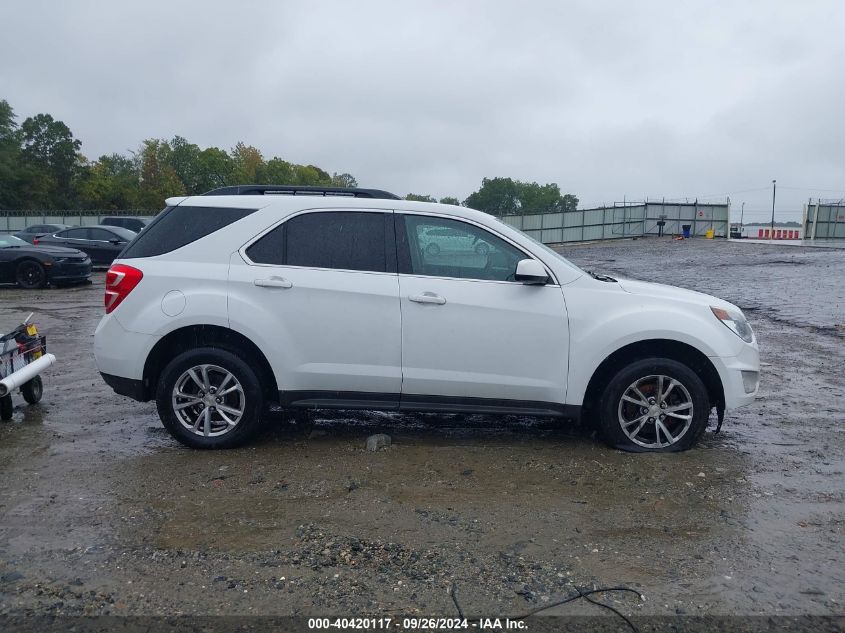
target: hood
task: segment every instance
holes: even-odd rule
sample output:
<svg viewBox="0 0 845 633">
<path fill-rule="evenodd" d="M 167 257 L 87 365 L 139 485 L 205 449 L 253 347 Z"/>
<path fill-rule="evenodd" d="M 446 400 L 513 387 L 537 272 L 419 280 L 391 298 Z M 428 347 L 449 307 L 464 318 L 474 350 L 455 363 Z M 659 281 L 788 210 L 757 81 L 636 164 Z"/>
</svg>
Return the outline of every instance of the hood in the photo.
<svg viewBox="0 0 845 633">
<path fill-rule="evenodd" d="M 617 279 L 620 287 L 625 291 L 631 294 L 674 300 L 708 306 L 713 306 L 737 310 L 736 306 L 726 301 L 711 295 L 668 285 L 627 279 Z"/>
<path fill-rule="evenodd" d="M 55 257 L 60 257 L 77 259 L 82 260 L 88 256 L 81 251 L 76 249 L 46 244 L 39 244 L 31 247 L 32 250 Z"/>
</svg>

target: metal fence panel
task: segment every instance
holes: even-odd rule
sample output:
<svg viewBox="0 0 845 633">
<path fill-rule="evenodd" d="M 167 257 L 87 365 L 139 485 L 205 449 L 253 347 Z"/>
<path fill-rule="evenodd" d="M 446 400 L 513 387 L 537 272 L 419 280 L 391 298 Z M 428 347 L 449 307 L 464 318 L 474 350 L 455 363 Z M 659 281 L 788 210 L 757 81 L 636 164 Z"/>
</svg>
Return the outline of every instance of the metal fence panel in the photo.
<svg viewBox="0 0 845 633">
<path fill-rule="evenodd" d="M 541 233 L 542 237 L 540 241 L 544 243 L 549 244 L 561 243 L 563 240 L 563 229 L 559 228 L 553 229 L 544 229 Z"/>
<path fill-rule="evenodd" d="M 591 226 L 583 226 L 583 235 L 582 240 L 588 241 L 593 240 L 598 240 L 603 238 L 603 225 L 599 224 Z"/>
<path fill-rule="evenodd" d="M 575 211 L 573 212 L 568 212 L 563 214 L 563 225 L 565 228 L 572 227 L 581 227 L 584 223 L 585 211 Z"/>
<path fill-rule="evenodd" d="M 604 209 L 593 209 L 591 210 L 586 210 L 583 212 L 584 216 L 584 226 L 599 225 L 603 223 L 604 219 Z"/>
<path fill-rule="evenodd" d="M 583 241 L 588 238 L 584 237 L 585 226 L 580 225 L 579 226 L 568 228 L 563 229 L 561 242 L 574 242 Z"/>
<path fill-rule="evenodd" d="M 805 205 L 805 211 L 804 234 L 807 239 L 839 239 L 845 237 L 845 201 L 840 200 L 831 203 L 822 201 Z"/>
<path fill-rule="evenodd" d="M 523 230 L 534 230 L 543 228 L 542 224 L 543 220 L 543 214 L 537 214 L 535 215 L 527 215 L 523 216 Z"/>
</svg>

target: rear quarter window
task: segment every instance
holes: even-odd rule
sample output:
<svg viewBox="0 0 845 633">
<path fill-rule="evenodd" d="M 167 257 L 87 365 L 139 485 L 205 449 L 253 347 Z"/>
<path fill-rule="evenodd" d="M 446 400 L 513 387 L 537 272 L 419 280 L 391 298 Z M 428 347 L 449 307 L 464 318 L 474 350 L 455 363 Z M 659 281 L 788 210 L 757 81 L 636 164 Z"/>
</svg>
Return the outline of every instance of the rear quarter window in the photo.
<svg viewBox="0 0 845 633">
<path fill-rule="evenodd" d="M 129 246 L 120 255 L 121 259 L 132 258 L 150 257 L 168 253 L 209 235 L 255 212 L 257 209 L 248 209 L 186 206 L 166 207 Z"/>
</svg>

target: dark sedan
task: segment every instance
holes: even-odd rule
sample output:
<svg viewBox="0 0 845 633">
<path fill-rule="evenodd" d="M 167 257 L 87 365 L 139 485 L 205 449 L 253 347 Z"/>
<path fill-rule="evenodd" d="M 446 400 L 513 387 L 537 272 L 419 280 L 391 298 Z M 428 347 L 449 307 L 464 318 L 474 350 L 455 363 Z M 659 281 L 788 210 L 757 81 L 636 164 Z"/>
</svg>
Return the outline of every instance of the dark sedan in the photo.
<svg viewBox="0 0 845 633">
<path fill-rule="evenodd" d="M 99 225 L 99 226 L 75 227 L 63 230 L 51 235 L 44 235 L 36 240 L 35 244 L 40 245 L 45 244 L 70 247 L 83 251 L 89 255 L 94 265 L 110 265 L 127 244 L 137 235 L 134 231 L 119 227 Z"/>
<path fill-rule="evenodd" d="M 48 283 L 59 285 L 82 282 L 90 278 L 92 267 L 91 260 L 86 254 L 75 249 L 53 246 L 38 246 L 30 244 L 12 235 L 0 235 L 0 283 L 12 283 L 28 289 L 44 288 Z"/>
<path fill-rule="evenodd" d="M 70 227 L 65 224 L 38 224 L 29 226 L 23 230 L 15 234 L 15 236 L 31 244 L 38 238 L 46 234 L 52 234 Z"/>
</svg>

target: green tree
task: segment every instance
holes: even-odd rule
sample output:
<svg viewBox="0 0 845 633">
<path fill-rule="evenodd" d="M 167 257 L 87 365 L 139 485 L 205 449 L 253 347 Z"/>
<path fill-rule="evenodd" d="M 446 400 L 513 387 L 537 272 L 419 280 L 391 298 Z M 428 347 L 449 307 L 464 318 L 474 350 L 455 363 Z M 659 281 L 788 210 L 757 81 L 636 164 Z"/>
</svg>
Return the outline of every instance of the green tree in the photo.
<svg viewBox="0 0 845 633">
<path fill-rule="evenodd" d="M 417 194 L 410 193 L 405 196 L 405 200 L 411 201 L 426 202 L 438 202 L 435 198 L 429 195 Z"/>
<path fill-rule="evenodd" d="M 117 154 L 101 156 L 97 161 L 90 165 L 77 187 L 82 208 L 117 210 L 138 208 L 140 191 L 139 175 L 136 163 L 131 158 Z"/>
<path fill-rule="evenodd" d="M 472 194 L 464 201 L 464 205 L 497 216 L 516 214 L 520 212 L 521 205 L 518 184 L 510 178 L 484 178 L 480 189 Z"/>
<path fill-rule="evenodd" d="M 10 104 L 5 100 L 0 100 L 0 209 L 20 208 L 25 206 L 20 198 L 20 151 L 21 137 L 14 112 Z"/>
<path fill-rule="evenodd" d="M 137 156 L 140 168 L 140 184 L 139 205 L 145 209 L 159 209 L 164 206 L 164 202 L 167 197 L 185 195 L 184 186 L 170 163 L 172 149 L 166 141 L 158 139 L 149 139 L 144 141 Z"/>
<path fill-rule="evenodd" d="M 337 187 L 343 187 L 354 188 L 358 187 L 358 182 L 351 174 L 345 173 L 340 174 L 336 173 L 333 173 L 331 179 L 331 185 Z"/>
<path fill-rule="evenodd" d="M 224 186 L 237 184 L 235 173 L 235 164 L 233 159 L 226 151 L 216 147 L 209 147 L 199 152 L 196 158 L 196 193 L 203 193 Z"/>
<path fill-rule="evenodd" d="M 260 182 L 267 184 L 283 185 L 292 183 L 295 176 L 294 166 L 290 163 L 278 157 L 273 157 L 271 160 L 267 161 L 261 174 Z"/>
<path fill-rule="evenodd" d="M 460 206 L 460 200 L 454 197 L 447 196 L 440 199 L 439 201 L 441 204 L 445 204 L 457 206 Z"/>
<path fill-rule="evenodd" d="M 31 171 L 28 177 L 33 193 L 39 191 L 39 197 L 46 193 L 50 204 L 55 207 L 70 208 L 75 204 L 75 193 L 72 186 L 74 179 L 79 175 L 84 159 L 79 153 L 81 142 L 74 138 L 69 128 L 61 121 L 54 120 L 50 114 L 39 114 L 24 120 L 20 128 L 23 146 L 21 156 L 24 163 Z"/>
<path fill-rule="evenodd" d="M 254 184 L 258 182 L 260 173 L 264 166 L 264 160 L 260 151 L 255 147 L 242 142 L 238 142 L 231 152 L 232 159 L 234 164 L 234 175 L 236 180 L 236 184 Z"/>
<path fill-rule="evenodd" d="M 305 186 L 331 186 L 331 176 L 325 171 L 320 168 L 313 165 L 294 165 L 293 182 L 290 184 Z"/>
<path fill-rule="evenodd" d="M 177 135 L 169 143 L 171 149 L 168 159 L 168 163 L 184 186 L 185 192 L 190 195 L 197 195 L 205 192 L 201 187 L 202 174 L 200 169 L 199 156 L 201 152 L 199 146 L 188 142 L 185 138 Z"/>
<path fill-rule="evenodd" d="M 80 153 L 81 144 L 62 121 L 58 121 L 48 114 L 41 114 L 28 118 L 19 126 L 13 109 L 7 101 L 0 99 L 0 208 L 95 208 L 111 209 L 130 208 L 159 209 L 169 196 L 201 193 L 227 185 L 256 183 L 356 187 L 358 181 L 349 173 L 329 173 L 315 165 L 301 165 L 275 157 L 266 162 L 259 148 L 240 142 L 229 152 L 216 147 L 201 148 L 178 135 L 171 140 L 148 139 L 130 156 L 109 153 L 90 163 Z"/>
<path fill-rule="evenodd" d="M 574 210 L 577 208 L 578 198 L 571 194 L 562 195 L 556 182 L 543 185 L 534 182 L 526 182 L 500 177 L 490 179 L 484 178 L 480 189 L 472 194 L 464 201 L 465 205 L 497 216 L 523 214 L 534 214 L 551 213 Z"/>
</svg>

